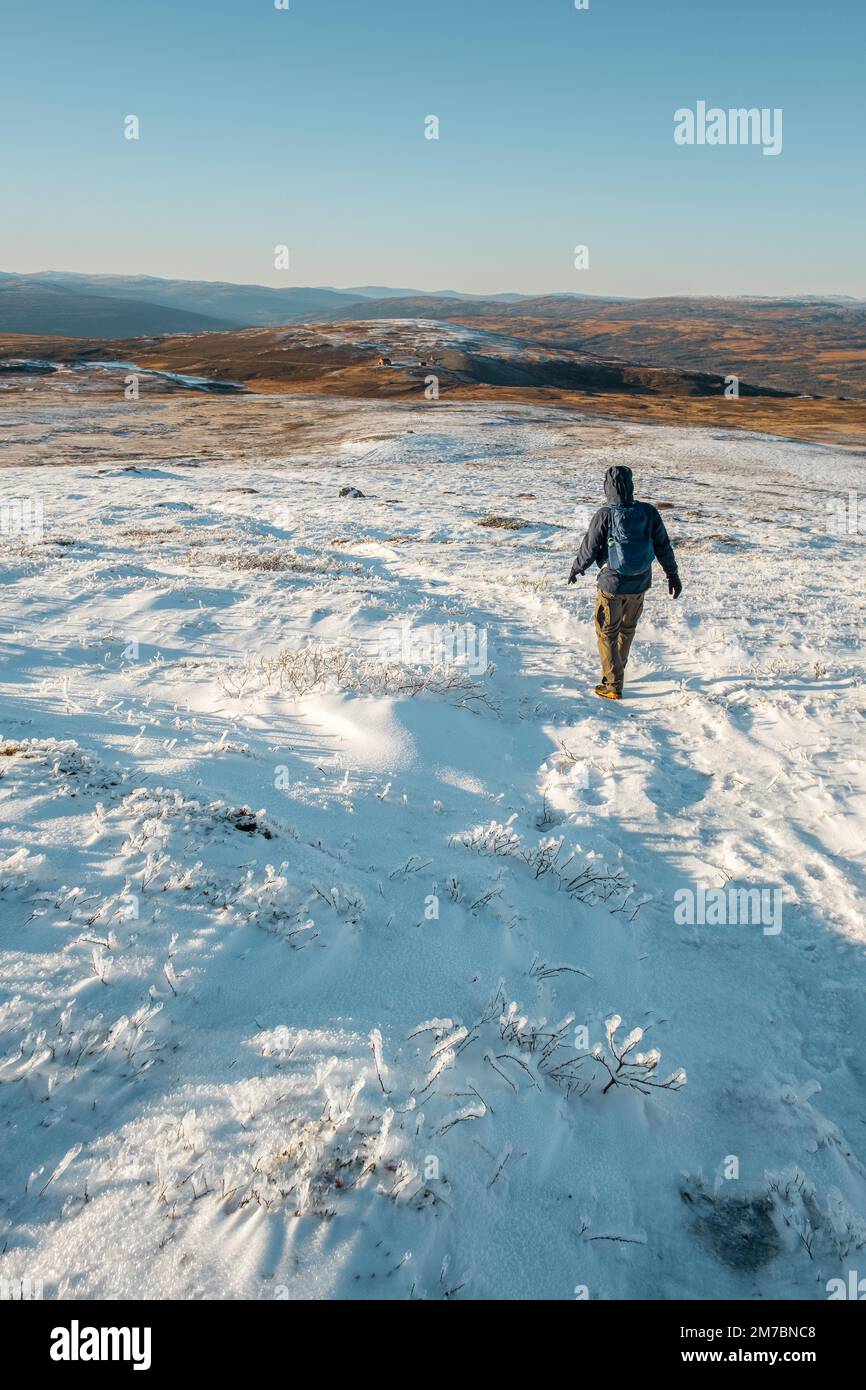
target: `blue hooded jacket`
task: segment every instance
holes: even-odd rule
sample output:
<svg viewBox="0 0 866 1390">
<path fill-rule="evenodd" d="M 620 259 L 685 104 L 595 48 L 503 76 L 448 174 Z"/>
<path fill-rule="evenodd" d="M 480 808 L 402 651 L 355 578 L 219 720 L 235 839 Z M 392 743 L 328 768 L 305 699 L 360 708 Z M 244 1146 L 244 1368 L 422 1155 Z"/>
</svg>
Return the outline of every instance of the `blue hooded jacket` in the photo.
<svg viewBox="0 0 866 1390">
<path fill-rule="evenodd" d="M 677 564 L 673 548 L 658 510 L 649 503 L 634 500 L 633 472 L 625 465 L 609 467 L 604 478 L 604 490 L 608 505 L 596 512 L 582 541 L 572 567 L 571 576 L 583 575 L 594 562 L 599 567 L 598 588 L 607 594 L 638 594 L 651 587 L 651 560 L 648 568 L 640 573 L 617 573 L 609 563 L 612 508 L 621 509 L 621 519 L 616 527 L 629 535 L 645 535 L 654 555 L 669 579 L 677 575 Z"/>
</svg>

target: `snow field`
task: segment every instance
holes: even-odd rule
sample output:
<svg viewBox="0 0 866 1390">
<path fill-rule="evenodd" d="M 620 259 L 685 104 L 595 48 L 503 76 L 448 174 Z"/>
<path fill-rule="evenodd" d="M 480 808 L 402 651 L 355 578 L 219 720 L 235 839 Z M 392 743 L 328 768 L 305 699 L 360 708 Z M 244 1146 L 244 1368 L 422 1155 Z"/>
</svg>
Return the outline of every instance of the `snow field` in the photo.
<svg viewBox="0 0 866 1390">
<path fill-rule="evenodd" d="M 402 438 L 359 438 L 337 450 L 247 465 L 5 469 L 4 495 L 43 498 L 45 537 L 4 541 L 0 887 L 0 1278 L 42 1277 L 49 1295 L 97 1297 L 553 1298 L 826 1297 L 826 1281 L 866 1261 L 864 1151 L 864 826 L 862 538 L 828 533 L 827 501 L 864 485 L 858 456 L 766 438 L 605 424 L 553 410 L 476 406 L 406 412 Z M 583 509 L 597 505 L 603 469 L 614 460 L 634 467 L 639 494 L 664 505 L 686 590 L 675 606 L 658 575 L 637 637 L 622 706 L 594 700 L 593 582 L 565 587 Z M 729 885 L 777 890 L 784 905 L 782 930 L 674 923 L 676 890 Z M 406 629 L 431 647 L 468 626 L 486 639 L 484 662 L 404 662 L 391 639 Z"/>
</svg>

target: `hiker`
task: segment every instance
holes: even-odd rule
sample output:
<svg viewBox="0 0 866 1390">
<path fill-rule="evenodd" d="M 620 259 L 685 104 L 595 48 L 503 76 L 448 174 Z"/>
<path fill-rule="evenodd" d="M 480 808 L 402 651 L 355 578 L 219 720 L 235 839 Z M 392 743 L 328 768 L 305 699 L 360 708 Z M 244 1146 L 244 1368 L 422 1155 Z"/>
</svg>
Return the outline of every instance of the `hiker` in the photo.
<svg viewBox="0 0 866 1390">
<path fill-rule="evenodd" d="M 568 579 L 570 585 L 595 562 L 600 567 L 595 610 L 595 626 L 602 669 L 602 682 L 594 688 L 597 696 L 616 700 L 622 698 L 624 674 L 632 641 L 643 607 L 645 593 L 651 586 L 652 558 L 657 559 L 665 572 L 671 597 L 677 599 L 683 591 L 674 551 L 658 509 L 646 502 L 635 501 L 632 470 L 620 465 L 609 467 L 604 476 L 604 492 L 608 504 L 596 512 L 582 541 Z"/>
</svg>

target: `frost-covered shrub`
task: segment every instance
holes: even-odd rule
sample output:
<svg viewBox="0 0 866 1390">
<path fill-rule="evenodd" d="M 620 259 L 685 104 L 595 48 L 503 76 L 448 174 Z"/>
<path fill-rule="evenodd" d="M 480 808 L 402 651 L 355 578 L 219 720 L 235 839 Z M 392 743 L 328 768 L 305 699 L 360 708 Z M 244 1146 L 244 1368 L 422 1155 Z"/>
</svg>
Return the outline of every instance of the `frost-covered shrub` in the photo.
<svg viewBox="0 0 866 1390">
<path fill-rule="evenodd" d="M 0 894 L 12 891 L 25 889 L 33 884 L 39 869 L 44 862 L 44 856 L 32 854 L 28 848 L 20 847 L 0 861 Z"/>
<path fill-rule="evenodd" d="M 477 520 L 477 524 L 482 527 L 490 529 L 500 529 L 514 531 L 526 528 L 530 523 L 520 518 L 493 514 L 489 514 Z"/>
<path fill-rule="evenodd" d="M 0 747 L 0 756 L 35 764 L 47 770 L 52 777 L 64 781 L 63 789 L 73 796 L 84 791 L 105 791 L 118 786 L 125 780 L 126 773 L 120 769 L 107 769 L 96 755 L 82 750 L 74 740 L 47 739 L 24 739 L 13 742 L 4 741 Z"/>
<path fill-rule="evenodd" d="M 686 1073 L 681 1067 L 663 1081 L 657 1079 L 656 1072 L 662 1054 L 656 1049 L 646 1052 L 634 1052 L 643 1035 L 641 1028 L 636 1028 L 620 1043 L 616 1036 L 622 1021 L 617 1014 L 606 1020 L 605 1031 L 606 1046 L 596 1042 L 588 1052 L 573 1053 L 566 1042 L 566 1032 L 575 1019 L 570 1015 L 552 1028 L 544 1024 L 530 1024 L 526 1016 L 520 1014 L 516 1003 L 511 1003 L 500 1017 L 500 1034 L 504 1042 L 513 1042 L 521 1049 L 538 1055 L 538 1070 L 565 1089 L 568 1094 L 585 1094 L 594 1088 L 605 1095 L 615 1085 L 631 1088 L 647 1095 L 651 1089 L 680 1089 L 686 1082 Z"/>
<path fill-rule="evenodd" d="M 645 1051 L 634 1051 L 644 1037 L 642 1028 L 636 1027 L 622 1040 L 618 1040 L 617 1035 L 622 1023 L 620 1015 L 612 1015 L 605 1023 L 605 1045 L 596 1042 L 591 1051 L 591 1055 L 607 1073 L 609 1079 L 603 1087 L 603 1094 L 608 1092 L 613 1086 L 626 1086 L 646 1094 L 653 1088 L 675 1090 L 685 1085 L 687 1078 L 684 1068 L 678 1068 L 664 1081 L 658 1079 L 656 1073 L 662 1055 L 656 1048 Z"/>
<path fill-rule="evenodd" d="M 263 547 L 257 540 L 242 548 L 227 549 L 223 546 L 206 548 L 197 546 L 191 547 L 182 558 L 190 566 L 201 567 L 207 565 L 244 572 L 287 573 L 329 576 L 334 573 L 334 561 L 318 555 L 304 553 L 286 548 Z M 363 572 L 363 567 L 355 562 L 341 562 L 339 568 L 342 574 L 355 574 Z"/>
<path fill-rule="evenodd" d="M 449 1018 L 431 1019 L 411 1031 L 410 1039 L 431 1033 L 432 1043 L 424 1076 L 414 1090 L 420 1098 L 436 1088 L 440 1078 L 463 1060 L 467 1070 L 478 1058 L 515 1092 L 527 1084 L 541 1091 L 545 1080 L 563 1090 L 568 1098 L 594 1092 L 603 1096 L 616 1084 L 647 1094 L 654 1089 L 678 1090 L 686 1083 L 686 1073 L 680 1068 L 663 1082 L 655 1077 L 660 1055 L 657 1050 L 645 1054 L 634 1051 L 643 1034 L 637 1028 L 620 1044 L 616 1037 L 621 1021 L 617 1015 L 606 1021 L 606 1048 L 599 1043 L 586 1051 L 575 1051 L 570 1033 L 575 1017 L 572 1012 L 553 1024 L 543 1019 L 533 1023 L 514 1001 L 509 1002 L 501 984 L 474 1025 L 466 1027 Z M 487 1106 L 473 1084 L 467 1086 L 484 1108 L 471 1105 L 465 1112 L 449 1117 L 447 1128 L 461 1121 L 482 1118 Z"/>
<path fill-rule="evenodd" d="M 359 1186 L 375 1173 L 388 1150 L 393 1111 L 387 1108 L 380 1114 L 358 1119 L 353 1116 L 352 1109 L 360 1089 L 360 1085 L 351 1096 L 349 1107 L 341 1113 L 308 1119 L 290 1117 L 286 1141 L 280 1149 L 257 1158 L 254 1172 L 235 1204 L 241 1208 L 253 1202 L 268 1208 L 286 1205 L 299 1217 L 308 1214 L 324 1217 L 334 1216 L 339 1192 Z"/>
<path fill-rule="evenodd" d="M 224 551 L 206 551 L 190 550 L 185 557 L 188 564 L 207 564 L 234 569 L 243 572 L 271 572 L 275 573 L 315 568 L 301 563 L 292 552 L 251 548 L 242 550 Z"/>
<path fill-rule="evenodd" d="M 154 1065 L 165 1045 L 149 1026 L 161 1009 L 162 1003 L 143 1006 L 131 1015 L 124 1015 L 107 1025 L 101 1013 L 80 1022 L 75 1018 L 73 1005 L 69 1004 L 60 1012 L 52 1029 L 41 1028 L 25 1030 L 17 1042 L 15 1050 L 1 1063 L 0 1078 L 3 1082 L 27 1080 L 47 1098 L 111 1058 L 120 1063 L 125 1076 L 138 1076 Z"/>
<path fill-rule="evenodd" d="M 820 1257 L 837 1262 L 846 1262 L 866 1249 L 866 1223 L 861 1215 L 854 1211 L 838 1189 L 832 1187 L 825 1201 L 820 1200 L 814 1185 L 803 1171 L 795 1165 L 778 1173 L 767 1173 L 766 1197 L 772 1205 L 779 1230 L 792 1246 L 814 1259 Z"/>
<path fill-rule="evenodd" d="M 647 899 L 634 900 L 635 884 L 627 880 L 622 870 L 613 870 L 592 855 L 587 855 L 581 862 L 575 849 L 567 851 L 563 836 L 542 838 L 535 846 L 526 846 L 514 825 L 516 813 L 506 823 L 490 822 L 452 836 L 450 842 L 482 855 L 514 858 L 525 863 L 538 880 L 550 875 L 557 888 L 573 899 L 590 905 L 602 903 L 612 912 L 621 912 L 628 909 L 632 920 Z"/>
<path fill-rule="evenodd" d="M 336 645 L 311 643 L 299 649 L 285 649 L 272 658 L 262 657 L 260 666 L 269 685 L 299 697 L 315 692 L 342 692 L 350 694 L 382 696 L 455 693 L 462 703 L 487 702 L 482 686 L 459 667 L 448 665 L 433 665 L 427 668 L 418 668 L 399 662 L 382 661 Z"/>
<path fill-rule="evenodd" d="M 225 729 L 219 739 L 202 745 L 199 751 L 202 756 L 217 756 L 223 754 L 235 754 L 247 757 L 252 757 L 252 749 L 248 743 L 236 743 L 230 740 Z"/>
<path fill-rule="evenodd" d="M 534 594 L 551 595 L 561 589 L 561 583 L 546 576 L 518 575 L 509 580 L 509 587 L 513 590 L 523 590 Z"/>
<path fill-rule="evenodd" d="M 135 526 L 123 529 L 118 537 L 129 544 L 148 547 L 154 543 L 159 544 L 165 541 L 170 540 L 182 534 L 184 527 L 174 524 L 157 527 Z"/>
<path fill-rule="evenodd" d="M 178 829 L 187 831 L 195 829 L 206 835 L 221 830 L 231 829 L 250 834 L 258 834 L 267 839 L 274 838 L 273 833 L 266 824 L 266 811 L 254 811 L 246 805 L 236 806 L 219 800 L 206 804 L 192 798 L 187 798 L 180 790 L 161 788 L 151 790 L 140 788 L 123 799 L 120 810 L 131 815 L 134 822 L 123 848 L 127 851 L 144 850 L 151 841 L 165 841 Z"/>
<path fill-rule="evenodd" d="M 238 1084 L 220 1097 L 216 1115 L 188 1111 L 179 1123 L 173 1116 L 165 1119 L 156 1138 L 144 1136 L 150 1163 L 156 1166 L 155 1196 L 173 1217 L 202 1199 L 221 1202 L 229 1212 L 256 1206 L 304 1217 L 330 1218 L 357 1193 L 366 1188 L 373 1199 L 382 1196 L 420 1206 L 435 1198 L 411 1158 L 406 1137 L 391 1107 L 373 1104 L 365 1092 L 370 1073 L 367 1067 L 341 1086 L 325 1080 L 301 1097 L 287 1096 L 284 1079 L 275 1086 L 262 1079 Z M 140 1165 L 147 1160 L 138 1152 L 132 1161 Z M 273 1049 L 261 1055 L 277 1057 Z M 296 1059 L 294 1047 L 286 1054 Z"/>
<path fill-rule="evenodd" d="M 312 904 L 317 901 L 323 902 L 350 925 L 357 925 L 364 915 L 365 903 L 361 895 L 354 891 L 333 886 L 325 890 L 313 884 L 301 885 L 287 876 L 288 861 L 283 861 L 276 870 L 273 865 L 266 865 L 264 879 L 257 879 L 253 871 L 249 870 L 232 903 L 234 910 L 246 913 L 251 923 L 283 939 L 296 948 L 310 944 L 318 935 L 315 922 L 310 914 Z"/>
<path fill-rule="evenodd" d="M 804 1258 L 814 1268 L 823 1266 L 822 1281 L 828 1271 L 844 1270 L 866 1250 L 866 1223 L 835 1187 L 822 1201 L 806 1174 L 796 1165 L 777 1173 L 765 1174 L 765 1184 L 751 1191 L 730 1190 L 731 1185 L 718 1182 L 711 1186 L 699 1177 L 685 1178 L 679 1193 L 691 1212 L 691 1230 L 696 1239 L 730 1267 L 752 1273 L 787 1250 Z"/>
</svg>

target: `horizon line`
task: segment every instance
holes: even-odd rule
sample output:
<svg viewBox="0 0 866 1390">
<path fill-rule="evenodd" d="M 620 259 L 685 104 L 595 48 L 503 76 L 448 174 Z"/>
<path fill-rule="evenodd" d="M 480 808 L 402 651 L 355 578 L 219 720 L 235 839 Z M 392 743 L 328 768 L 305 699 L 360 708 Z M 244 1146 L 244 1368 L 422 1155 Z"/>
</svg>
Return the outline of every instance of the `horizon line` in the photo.
<svg viewBox="0 0 866 1390">
<path fill-rule="evenodd" d="M 603 291 L 550 290 L 537 292 L 514 290 L 487 291 L 428 289 L 412 287 L 393 294 L 393 298 L 405 298 L 419 295 L 435 298 L 464 297 L 475 300 L 493 299 L 513 295 L 526 299 L 566 298 L 608 300 L 652 300 L 677 299 L 764 300 L 807 299 L 822 300 L 847 299 L 860 303 L 866 302 L 864 297 L 842 291 L 820 292 L 805 290 L 771 294 L 739 291 L 717 292 L 692 292 L 672 291 L 665 293 L 644 294 Z M 145 279 L 167 282 L 178 281 L 196 284 L 223 284 L 243 288 L 259 288 L 277 292 L 285 290 L 321 290 L 345 294 L 360 293 L 365 289 L 380 288 L 394 292 L 398 287 L 383 285 L 342 286 L 330 284 L 309 284 L 273 285 L 264 281 L 246 280 L 241 281 L 190 277 L 185 275 L 157 275 L 144 271 L 83 271 L 64 269 L 43 268 L 39 270 L 0 270 L 0 276 L 25 278 L 49 275 L 65 275 L 96 278 Z M 378 296 L 368 295 L 374 301 Z"/>
</svg>

